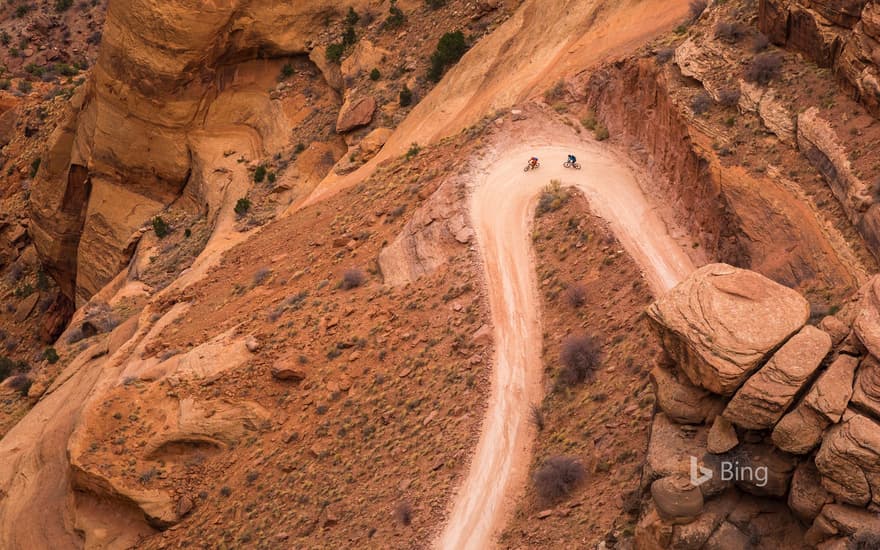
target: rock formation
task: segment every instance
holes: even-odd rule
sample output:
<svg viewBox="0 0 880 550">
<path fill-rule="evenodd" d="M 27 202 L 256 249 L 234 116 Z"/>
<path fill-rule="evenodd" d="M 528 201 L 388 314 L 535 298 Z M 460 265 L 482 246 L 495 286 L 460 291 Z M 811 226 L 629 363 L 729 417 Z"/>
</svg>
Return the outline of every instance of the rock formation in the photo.
<svg viewBox="0 0 880 550">
<path fill-rule="evenodd" d="M 779 521 L 787 529 L 800 530 L 799 521 L 811 527 L 799 536 L 811 546 L 844 544 L 849 537 L 862 533 L 878 533 L 875 511 L 880 503 L 880 415 L 878 411 L 878 332 L 880 275 L 865 286 L 852 316 L 823 318 L 821 326 L 829 328 L 831 335 L 811 325 L 800 327 L 806 320 L 804 301 L 795 293 L 757 275 L 716 263 L 702 268 L 648 308 L 648 314 L 679 374 L 714 393 L 729 396 L 722 416 L 695 413 L 708 398 L 696 388 L 669 392 L 676 372 L 655 369 L 653 376 L 660 411 L 656 416 L 645 469 L 646 481 L 650 483 L 652 499 L 642 516 L 636 537 L 645 547 L 663 547 L 685 531 L 698 542 L 688 548 L 711 548 L 711 537 L 726 536 L 725 518 L 735 528 L 735 520 L 752 507 L 772 509 L 771 501 L 731 499 L 732 487 L 759 497 L 787 498 L 788 509 L 780 512 Z M 853 333 L 863 345 L 854 345 L 845 319 L 855 318 Z M 731 478 L 720 474 L 732 465 L 739 473 Z M 761 313 L 770 303 L 780 306 L 773 314 Z M 686 457 L 691 457 L 690 480 L 681 477 L 687 473 Z M 735 287 L 727 285 L 732 280 L 740 281 Z M 706 474 L 702 483 L 695 475 Z"/>
<path fill-rule="evenodd" d="M 34 239 L 44 264 L 68 297 L 83 302 L 116 275 L 132 254 L 144 225 L 176 200 L 189 208 L 213 214 L 219 207 L 220 183 L 204 163 L 213 156 L 205 133 L 226 133 L 225 144 L 252 160 L 280 147 L 294 123 L 278 100 L 271 100 L 267 90 L 273 86 L 282 63 L 289 58 L 309 56 L 324 22 L 366 2 L 349 2 L 345 7 L 330 1 L 287 3 L 242 0 L 207 6 L 178 1 L 157 3 L 146 0 L 110 1 L 100 56 L 90 78 L 70 104 L 68 120 L 52 137 L 31 199 Z"/>
</svg>

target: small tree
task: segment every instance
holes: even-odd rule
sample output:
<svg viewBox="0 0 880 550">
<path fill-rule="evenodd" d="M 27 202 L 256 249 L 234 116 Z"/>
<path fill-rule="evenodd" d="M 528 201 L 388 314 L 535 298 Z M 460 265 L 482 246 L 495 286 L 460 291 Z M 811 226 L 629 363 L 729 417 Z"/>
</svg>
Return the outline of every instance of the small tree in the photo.
<svg viewBox="0 0 880 550">
<path fill-rule="evenodd" d="M 362 271 L 358 269 L 348 269 L 343 274 L 340 286 L 343 290 L 349 290 L 363 285 L 365 281 L 365 277 Z"/>
<path fill-rule="evenodd" d="M 400 106 L 405 107 L 412 105 L 413 96 L 412 92 L 407 85 L 404 85 L 399 94 L 399 102 Z"/>
<path fill-rule="evenodd" d="M 159 239 L 163 239 L 165 237 L 170 233 L 170 229 L 169 225 L 165 222 L 163 218 L 157 216 L 152 219 L 152 225 L 154 232 Z"/>
<path fill-rule="evenodd" d="M 253 179 L 255 183 L 261 183 L 265 178 L 267 174 L 267 170 L 266 166 L 261 164 L 257 166 L 254 172 Z"/>
<path fill-rule="evenodd" d="M 771 81 L 780 75 L 783 59 L 779 54 L 772 52 L 765 52 L 755 56 L 749 65 L 745 73 L 746 80 L 762 85 L 766 85 Z"/>
<path fill-rule="evenodd" d="M 251 206 L 251 202 L 246 198 L 240 198 L 236 203 L 234 210 L 235 214 L 239 217 L 245 216 L 248 212 Z"/>
<path fill-rule="evenodd" d="M 458 62 L 467 50 L 467 46 L 464 35 L 461 31 L 445 33 L 438 42 L 437 48 L 430 58 L 431 66 L 428 73 L 428 78 L 437 83 L 441 78 L 446 68 Z"/>
<path fill-rule="evenodd" d="M 381 74 L 379 70 L 375 67 L 370 73 L 370 79 L 373 81 L 377 81 L 381 78 Z"/>
</svg>

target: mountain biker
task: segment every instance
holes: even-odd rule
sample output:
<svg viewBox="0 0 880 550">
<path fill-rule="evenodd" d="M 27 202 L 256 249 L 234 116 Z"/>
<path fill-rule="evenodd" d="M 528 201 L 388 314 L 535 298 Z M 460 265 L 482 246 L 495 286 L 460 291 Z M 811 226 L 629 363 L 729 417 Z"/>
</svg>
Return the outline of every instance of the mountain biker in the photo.
<svg viewBox="0 0 880 550">
<path fill-rule="evenodd" d="M 572 166 L 576 164 L 577 163 L 577 159 L 576 158 L 573 154 L 569 154 L 568 157 L 568 164 L 569 162 Z"/>
<path fill-rule="evenodd" d="M 533 156 L 529 161 L 529 163 L 528 163 L 531 168 L 533 168 L 537 167 L 539 158 Z"/>
</svg>

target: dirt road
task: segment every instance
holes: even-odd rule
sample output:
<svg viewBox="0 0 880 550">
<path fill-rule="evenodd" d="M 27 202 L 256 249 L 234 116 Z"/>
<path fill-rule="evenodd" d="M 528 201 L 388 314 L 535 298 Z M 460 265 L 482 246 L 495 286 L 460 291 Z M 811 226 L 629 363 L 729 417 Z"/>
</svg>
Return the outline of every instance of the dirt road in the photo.
<svg viewBox="0 0 880 550">
<path fill-rule="evenodd" d="M 641 266 L 655 292 L 662 292 L 672 287 L 693 269 L 691 261 L 649 204 L 636 179 L 625 164 L 598 146 L 582 143 L 570 147 L 550 146 L 509 150 L 493 160 L 481 175 L 471 198 L 471 215 L 483 257 L 493 319 L 496 352 L 491 395 L 479 442 L 468 473 L 454 500 L 450 516 L 437 544 L 440 548 L 452 550 L 492 548 L 516 498 L 525 484 L 530 460 L 533 435 L 528 419 L 529 405 L 542 400 L 541 361 L 542 335 L 540 322 L 539 297 L 536 287 L 529 234 L 531 218 L 538 193 L 552 178 L 577 187 L 585 193 L 594 212 L 608 221 L 623 245 Z M 524 173 L 522 168 L 532 153 L 540 158 L 543 165 L 536 171 Z M 575 154 L 583 168 L 579 171 L 562 168 L 568 152 Z"/>
</svg>

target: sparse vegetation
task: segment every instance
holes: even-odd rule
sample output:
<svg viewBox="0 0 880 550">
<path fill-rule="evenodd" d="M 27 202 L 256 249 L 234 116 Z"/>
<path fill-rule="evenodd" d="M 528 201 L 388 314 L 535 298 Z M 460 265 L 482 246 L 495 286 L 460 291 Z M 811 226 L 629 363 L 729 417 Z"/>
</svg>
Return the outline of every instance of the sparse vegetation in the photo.
<svg viewBox="0 0 880 550">
<path fill-rule="evenodd" d="M 285 80 L 293 76 L 295 72 L 293 67 L 290 63 L 286 63 L 282 68 L 279 76 L 279 80 Z"/>
<path fill-rule="evenodd" d="M 779 77 L 783 61 L 782 56 L 774 52 L 767 52 L 756 55 L 747 67 L 745 75 L 746 80 L 762 85 L 766 85 L 773 80 Z"/>
<path fill-rule="evenodd" d="M 755 53 L 759 53 L 764 51 L 770 46 L 770 42 L 766 35 L 759 33 L 754 38 L 752 42 L 752 51 Z"/>
<path fill-rule="evenodd" d="M 170 232 L 170 226 L 166 223 L 162 217 L 157 216 L 152 219 L 152 226 L 155 234 L 157 238 L 162 239 L 167 236 Z"/>
<path fill-rule="evenodd" d="M 56 351 L 54 347 L 49 347 L 44 350 L 43 356 L 46 361 L 50 364 L 54 364 L 58 362 L 59 356 Z"/>
<path fill-rule="evenodd" d="M 439 82 L 448 67 L 457 63 L 467 50 L 467 46 L 464 35 L 461 31 L 447 32 L 440 38 L 435 52 L 431 55 L 430 62 L 430 68 L 428 72 L 428 79 L 434 82 Z"/>
<path fill-rule="evenodd" d="M 369 76 L 372 81 L 377 81 L 381 78 L 381 74 L 379 70 L 377 68 L 373 68 Z"/>
<path fill-rule="evenodd" d="M 706 9 L 708 4 L 707 0 L 691 0 L 689 4 L 689 10 L 692 22 L 693 21 L 697 20 L 703 13 Z"/>
<path fill-rule="evenodd" d="M 560 455 L 548 458 L 533 475 L 533 483 L 536 491 L 540 497 L 546 501 L 557 501 L 571 494 L 574 489 L 586 478 L 586 471 L 581 461 L 573 457 Z"/>
<path fill-rule="evenodd" d="M 546 422 L 545 416 L 542 409 L 539 405 L 533 404 L 530 407 L 530 421 L 535 427 L 539 432 L 544 430 Z"/>
<path fill-rule="evenodd" d="M 413 100 L 413 95 L 411 91 L 405 83 L 399 94 L 399 104 L 403 107 L 407 107 L 411 105 Z"/>
<path fill-rule="evenodd" d="M 30 93 L 32 90 L 32 84 L 28 81 L 21 78 L 18 82 L 17 87 L 18 91 L 22 93 Z"/>
<path fill-rule="evenodd" d="M 54 6 L 56 12 L 63 12 L 69 9 L 73 4 L 73 0 L 56 0 Z"/>
<path fill-rule="evenodd" d="M 239 198 L 233 210 L 238 217 L 242 217 L 246 215 L 250 209 L 251 203 L 249 199 L 245 198 Z"/>
<path fill-rule="evenodd" d="M 30 167 L 30 178 L 34 178 L 37 174 L 41 164 L 41 157 L 37 157 L 32 160 Z"/>
<path fill-rule="evenodd" d="M 692 99 L 690 104 L 692 112 L 696 115 L 704 115 L 709 109 L 713 102 L 711 97 L 704 91 L 699 91 Z"/>
<path fill-rule="evenodd" d="M 261 285 L 268 280 L 272 273 L 270 269 L 264 267 L 257 270 L 254 274 L 252 282 L 253 286 L 257 286 Z"/>
<path fill-rule="evenodd" d="M 345 45 L 341 43 L 330 43 L 326 48 L 325 54 L 328 61 L 338 64 L 340 63 L 345 52 Z"/>
<path fill-rule="evenodd" d="M 394 515 L 397 522 L 404 526 L 408 526 L 412 523 L 413 511 L 412 505 L 407 501 L 401 501 L 395 506 Z"/>
<path fill-rule="evenodd" d="M 21 396 L 26 397 L 33 382 L 29 376 L 25 374 L 17 374 L 10 379 L 8 383 L 10 388 L 20 393 Z"/>
<path fill-rule="evenodd" d="M 259 183 L 263 182 L 267 174 L 267 167 L 262 164 L 256 167 L 253 175 L 253 179 L 255 183 Z"/>
<path fill-rule="evenodd" d="M 586 289 L 581 283 L 572 283 L 566 287 L 564 294 L 566 301 L 571 308 L 580 308 L 586 303 Z"/>
<path fill-rule="evenodd" d="M 601 124 L 597 124 L 596 128 L 594 130 L 594 136 L 597 141 L 604 141 L 610 138 L 610 134 L 608 130 L 605 126 Z"/>
<path fill-rule="evenodd" d="M 663 48 L 665 49 L 658 50 L 655 54 L 655 59 L 658 64 L 662 65 L 670 61 L 674 55 L 674 48 Z"/>
<path fill-rule="evenodd" d="M 397 29 L 403 26 L 406 20 L 405 16 L 401 9 L 397 5 L 396 0 L 392 0 L 389 9 L 389 15 L 383 23 L 382 28 L 388 30 L 392 30 Z"/>
<path fill-rule="evenodd" d="M 719 103 L 726 107 L 733 107 L 738 105 L 741 95 L 741 91 L 737 88 L 727 88 L 719 91 Z"/>
<path fill-rule="evenodd" d="M 348 269 L 343 273 L 340 286 L 344 290 L 350 290 L 362 286 L 365 281 L 365 275 L 360 269 Z"/>
<path fill-rule="evenodd" d="M 741 23 L 734 21 L 727 21 L 723 22 L 720 22 L 716 25 L 714 33 L 715 38 L 728 43 L 735 43 L 742 39 L 747 33 L 747 28 Z"/>
<path fill-rule="evenodd" d="M 558 376 L 558 381 L 562 386 L 567 387 L 582 383 L 590 379 L 599 365 L 601 357 L 599 347 L 592 337 L 582 334 L 568 336 L 563 340 L 560 353 L 560 359 L 562 366 Z"/>
<path fill-rule="evenodd" d="M 540 196 L 536 210 L 536 215 L 539 216 L 557 210 L 563 206 L 569 198 L 569 194 L 567 190 L 562 188 L 560 180 L 551 180 L 549 184 L 544 187 Z"/>
<path fill-rule="evenodd" d="M 435 10 L 439 9 L 445 6 L 446 4 L 446 0 L 426 0 L 426 4 L 430 9 Z"/>
<path fill-rule="evenodd" d="M 409 149 L 406 154 L 407 161 L 413 158 L 419 154 L 421 150 L 421 148 L 418 143 L 412 143 Z"/>
</svg>

